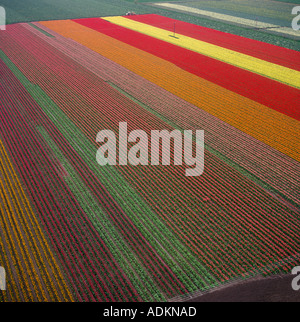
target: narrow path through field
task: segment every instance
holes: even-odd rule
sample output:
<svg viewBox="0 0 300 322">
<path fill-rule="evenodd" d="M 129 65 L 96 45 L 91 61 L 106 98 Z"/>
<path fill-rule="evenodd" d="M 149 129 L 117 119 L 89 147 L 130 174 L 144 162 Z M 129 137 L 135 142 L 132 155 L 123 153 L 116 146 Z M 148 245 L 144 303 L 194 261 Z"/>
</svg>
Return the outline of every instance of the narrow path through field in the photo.
<svg viewBox="0 0 300 322">
<path fill-rule="evenodd" d="M 299 31 L 294 30 L 290 27 L 282 27 L 278 25 L 262 22 L 254 20 L 237 17 L 225 14 L 218 13 L 185 6 L 172 3 L 155 3 L 154 6 L 167 8 L 195 14 L 204 16 L 228 22 L 247 26 L 263 30 L 271 30 L 278 33 L 291 36 L 300 37 Z"/>
</svg>

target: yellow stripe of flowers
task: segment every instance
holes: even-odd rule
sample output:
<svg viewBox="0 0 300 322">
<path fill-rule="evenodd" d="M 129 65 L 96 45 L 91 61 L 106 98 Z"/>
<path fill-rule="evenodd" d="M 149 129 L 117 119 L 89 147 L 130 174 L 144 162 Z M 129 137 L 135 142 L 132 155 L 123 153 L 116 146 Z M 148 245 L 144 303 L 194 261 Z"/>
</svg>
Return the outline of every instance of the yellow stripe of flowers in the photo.
<svg viewBox="0 0 300 322">
<path fill-rule="evenodd" d="M 10 285 L 15 285 L 15 281 L 19 287 L 15 289 L 15 296 L 10 300 L 20 300 L 17 289 L 21 290 L 21 296 L 25 296 L 24 300 L 61 301 L 65 301 L 72 300 L 72 296 L 63 277 L 59 267 L 56 262 L 28 200 L 1 140 L 0 141 L 0 179 L 0 196 L 2 200 L 2 206 L 0 202 L 0 209 L 3 214 L 1 219 L 5 240 L 1 241 L 2 247 L 7 249 L 11 258 L 10 263 L 18 270 L 11 270 L 9 277 L 13 277 L 16 281 L 9 280 Z M 6 263 L 6 269 L 11 269 L 9 263 Z"/>
<path fill-rule="evenodd" d="M 142 33 L 167 42 L 193 51 L 213 58 L 238 67 L 275 80 L 293 87 L 300 88 L 300 72 L 289 68 L 272 63 L 247 55 L 212 44 L 189 37 L 180 34 L 176 34 L 176 38 L 171 36 L 170 32 L 162 29 L 138 22 L 122 17 L 107 17 L 102 19 L 126 28 Z"/>
</svg>

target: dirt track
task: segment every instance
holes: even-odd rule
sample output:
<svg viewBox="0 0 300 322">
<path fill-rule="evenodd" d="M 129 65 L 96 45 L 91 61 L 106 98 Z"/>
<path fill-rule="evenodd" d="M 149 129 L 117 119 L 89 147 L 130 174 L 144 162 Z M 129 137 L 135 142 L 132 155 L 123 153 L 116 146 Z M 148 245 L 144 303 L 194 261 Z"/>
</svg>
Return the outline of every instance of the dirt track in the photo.
<svg viewBox="0 0 300 322">
<path fill-rule="evenodd" d="M 294 291 L 291 286 L 292 281 L 295 276 L 291 275 L 279 275 L 267 278 L 257 278 L 257 279 L 225 287 L 222 288 L 187 301 L 188 302 L 300 302 L 300 291 Z"/>
</svg>

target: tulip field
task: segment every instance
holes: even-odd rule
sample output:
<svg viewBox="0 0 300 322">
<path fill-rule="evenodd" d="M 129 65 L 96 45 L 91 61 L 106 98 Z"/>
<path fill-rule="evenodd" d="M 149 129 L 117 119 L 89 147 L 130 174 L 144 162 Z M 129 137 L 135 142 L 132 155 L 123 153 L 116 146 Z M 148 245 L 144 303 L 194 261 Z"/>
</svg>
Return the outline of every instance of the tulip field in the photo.
<svg viewBox="0 0 300 322">
<path fill-rule="evenodd" d="M 6 291 L 0 291 L 0 301 L 45 301 L 162 302 L 190 297 L 234 281 L 259 276 L 290 273 L 292 268 L 300 264 L 300 52 L 154 14 L 57 20 L 10 24 L 0 36 L 0 264 L 6 270 Z M 128 131 L 140 129 L 150 134 L 151 130 L 205 130 L 205 170 L 201 176 L 185 177 L 185 165 L 132 166 L 99 166 L 95 156 L 99 147 L 95 137 L 100 130 L 108 129 L 117 133 L 120 122 L 128 122 Z"/>
</svg>

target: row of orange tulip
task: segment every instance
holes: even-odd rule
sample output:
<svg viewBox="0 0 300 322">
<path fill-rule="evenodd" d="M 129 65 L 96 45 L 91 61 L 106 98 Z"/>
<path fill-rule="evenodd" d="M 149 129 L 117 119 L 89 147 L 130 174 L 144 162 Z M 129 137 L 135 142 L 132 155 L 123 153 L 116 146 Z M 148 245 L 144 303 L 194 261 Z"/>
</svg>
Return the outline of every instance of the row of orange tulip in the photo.
<svg viewBox="0 0 300 322">
<path fill-rule="evenodd" d="M 23 188 L 5 148 L 0 140 L 0 160 L 2 181 L 0 181 L 0 192 L 2 203 L 0 203 L 0 207 L 3 214 L 0 218 L 1 226 L 4 227 L 3 232 L 4 239 L 0 241 L 3 251 L 3 260 L 8 263 L 13 261 L 15 270 L 9 264 L 5 265 L 8 277 L 7 299 L 14 300 L 35 300 L 39 301 L 66 300 L 73 298 L 69 292 L 59 267 L 52 253 Z M 52 275 L 57 272 L 57 277 Z M 59 295 L 57 289 L 61 290 Z"/>
</svg>

